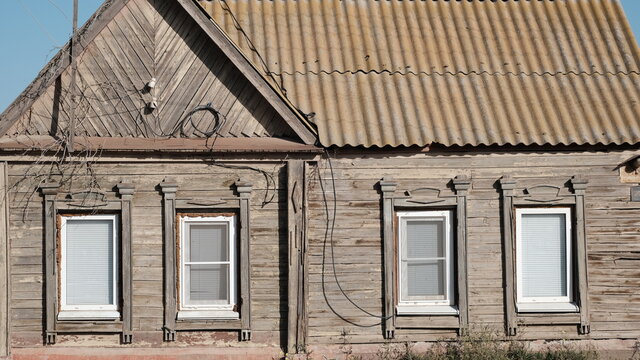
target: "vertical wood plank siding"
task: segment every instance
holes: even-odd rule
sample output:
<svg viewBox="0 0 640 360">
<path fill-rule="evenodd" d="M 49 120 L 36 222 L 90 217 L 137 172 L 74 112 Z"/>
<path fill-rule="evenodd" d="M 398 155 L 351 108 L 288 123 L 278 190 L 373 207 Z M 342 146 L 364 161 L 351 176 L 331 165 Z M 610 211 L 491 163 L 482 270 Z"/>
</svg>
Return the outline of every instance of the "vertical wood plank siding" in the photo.
<svg viewBox="0 0 640 360">
<path fill-rule="evenodd" d="M 566 183 L 575 175 L 582 175 L 588 182 L 585 197 L 585 225 L 588 280 L 589 318 L 591 327 L 590 338 L 599 339 L 615 337 L 633 339 L 640 335 L 640 306 L 634 305 L 640 297 L 640 255 L 640 206 L 630 201 L 630 184 L 621 183 L 616 166 L 633 155 L 634 151 L 591 152 L 439 154 L 433 153 L 408 157 L 394 156 L 341 155 L 333 161 L 336 188 L 337 212 L 333 238 L 333 259 L 327 229 L 327 213 L 331 217 L 334 198 L 329 167 L 325 160 L 319 162 L 318 169 L 310 171 L 308 220 L 310 281 L 308 344 L 383 342 L 383 328 L 379 319 L 367 315 L 352 305 L 339 290 L 335 282 L 332 268 L 334 263 L 341 286 L 354 302 L 372 314 L 384 315 L 385 302 L 383 298 L 382 209 L 379 190 L 374 186 L 382 178 L 391 177 L 397 185 L 397 193 L 422 187 L 441 187 L 442 181 L 460 174 L 468 175 L 473 183 L 467 197 L 467 235 L 469 323 L 471 327 L 488 325 L 504 334 L 505 310 L 503 264 L 500 179 L 507 174 L 516 179 L 519 187 L 529 187 L 540 184 L 553 184 L 566 189 Z M 541 324 L 520 326 L 519 335 L 525 338 L 582 338 L 574 315 L 570 320 L 555 319 L 553 326 L 534 316 L 525 322 Z M 425 329 L 395 329 L 394 341 L 435 340 L 444 336 L 457 336 L 453 330 Z"/>
<path fill-rule="evenodd" d="M 9 290 L 10 286 L 9 245 L 9 236 L 8 231 L 9 227 L 8 216 L 9 212 L 8 189 L 7 180 L 8 182 L 8 170 L 6 161 L 0 164 L 0 356 L 9 356 L 9 301 L 10 295 Z"/>
</svg>

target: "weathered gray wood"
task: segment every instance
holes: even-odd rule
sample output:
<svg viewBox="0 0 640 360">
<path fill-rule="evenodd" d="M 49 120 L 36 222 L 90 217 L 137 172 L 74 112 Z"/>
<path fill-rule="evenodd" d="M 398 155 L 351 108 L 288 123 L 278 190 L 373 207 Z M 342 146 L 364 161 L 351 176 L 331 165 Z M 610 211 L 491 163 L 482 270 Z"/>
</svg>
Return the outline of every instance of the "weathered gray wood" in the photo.
<svg viewBox="0 0 640 360">
<path fill-rule="evenodd" d="M 242 326 L 240 337 L 240 341 L 247 341 L 251 340 L 251 279 L 250 238 L 251 234 L 250 221 L 250 203 L 252 187 L 250 183 L 238 179 L 235 184 L 237 193 L 240 198 L 240 225 L 239 223 L 240 242 L 240 314 Z"/>
<path fill-rule="evenodd" d="M 175 330 L 180 331 L 201 331 L 224 330 L 242 330 L 242 324 L 240 320 L 221 320 L 199 321 L 187 320 L 189 321 L 180 320 L 176 321 Z"/>
<path fill-rule="evenodd" d="M 278 113 L 291 127 L 304 143 L 313 145 L 316 141 L 316 136 L 307 126 L 299 113 L 276 91 L 272 87 L 269 83 L 260 73 L 244 56 L 241 52 L 229 39 L 221 28 L 213 21 L 193 2 L 189 0 L 178 0 L 178 2 L 196 21 L 213 41 L 225 54 L 244 75 L 250 82 L 270 103 Z"/>
<path fill-rule="evenodd" d="M 9 356 L 10 350 L 10 346 L 9 341 L 11 328 L 10 324 L 9 309 L 10 289 L 11 267 L 9 264 L 9 253 L 10 249 L 9 234 L 9 227 L 8 174 L 7 163 L 3 161 L 0 165 L 0 356 Z"/>
<path fill-rule="evenodd" d="M 164 269 L 164 324 L 163 329 L 164 337 L 164 341 L 176 341 L 175 324 L 177 314 L 176 265 L 176 230 L 175 217 L 176 211 L 175 202 L 178 185 L 174 178 L 165 178 L 160 186 L 163 197 L 163 229 L 164 259 L 163 263 Z"/>
<path fill-rule="evenodd" d="M 581 324 L 581 315 L 576 313 L 564 314 L 537 314 L 534 313 L 530 314 L 518 314 L 518 321 L 525 325 L 566 325 Z"/>
<path fill-rule="evenodd" d="M 578 282 L 578 292 L 580 312 L 580 324 L 579 331 L 581 335 L 589 334 L 591 330 L 590 319 L 589 288 L 588 270 L 587 241 L 585 211 L 585 203 L 584 199 L 588 181 L 584 178 L 580 176 L 575 176 L 571 178 L 571 183 L 575 196 L 576 206 L 575 204 L 576 238 L 576 251 Z"/>
<path fill-rule="evenodd" d="M 18 119 L 36 100 L 43 90 L 46 90 L 67 68 L 71 63 L 69 55 L 70 43 L 63 47 L 50 62 L 51 66 L 47 66 L 23 93 L 30 96 L 21 96 L 9 106 L 3 115 L 0 125 L 0 134 L 4 135 L 6 132 Z M 87 22 L 88 26 L 79 31 L 83 34 L 77 38 L 76 49 L 77 53 L 81 53 L 105 27 L 108 23 L 126 4 L 129 0 L 113 0 L 104 4 Z M 32 90 L 36 94 L 31 94 Z"/>
<path fill-rule="evenodd" d="M 513 232 L 514 213 L 513 210 L 513 197 L 515 193 L 516 180 L 508 176 L 503 176 L 500 180 L 500 185 L 502 193 L 502 227 L 503 235 L 502 239 L 503 245 L 505 287 L 504 291 L 505 301 L 505 309 L 506 331 L 508 336 L 515 336 L 517 331 L 517 319 L 515 298 L 516 296 L 515 267 L 515 262 Z"/>
<path fill-rule="evenodd" d="M 288 192 L 287 198 L 288 230 L 288 294 L 287 301 L 288 309 L 287 344 L 288 354 L 296 354 L 301 348 L 298 339 L 300 338 L 299 329 L 299 321 L 305 317 L 301 313 L 304 308 L 302 303 L 303 301 L 300 277 L 304 276 L 301 262 L 302 258 L 302 250 L 305 230 L 304 225 L 304 162 L 300 160 L 290 160 L 287 164 L 287 170 L 288 180 L 287 184 Z"/>
<path fill-rule="evenodd" d="M 460 329 L 460 321 L 458 316 L 396 316 L 395 323 L 396 328 L 401 329 L 426 329 L 424 328 L 433 329 Z"/>
<path fill-rule="evenodd" d="M 57 257 L 56 234 L 56 218 L 55 198 L 60 184 L 53 182 L 40 184 L 40 190 L 44 198 L 44 202 L 43 206 L 44 210 L 45 250 L 45 291 L 46 293 L 45 344 L 55 344 L 56 340 L 56 320 L 58 305 Z"/>
<path fill-rule="evenodd" d="M 298 281 L 298 314 L 297 321 L 298 325 L 297 332 L 297 344 L 299 352 L 306 350 L 308 338 L 308 326 L 309 316 L 308 312 L 309 306 L 309 238 L 308 240 L 309 232 L 308 226 L 309 206 L 308 200 L 309 186 L 309 177 L 312 169 L 316 168 L 317 164 L 313 164 L 305 161 L 303 170 L 304 174 L 303 191 L 303 205 L 302 209 L 303 213 L 304 225 L 300 247 L 300 262 Z"/>
<path fill-rule="evenodd" d="M 468 192 L 471 186 L 471 181 L 466 175 L 460 175 L 453 178 L 453 184 L 457 197 L 456 214 L 457 228 L 456 226 L 457 260 L 457 278 L 458 298 L 459 320 L 459 334 L 462 335 L 468 331 L 469 325 L 469 313 L 468 290 L 468 273 L 467 269 L 468 265 L 467 252 L 467 198 Z"/>
<path fill-rule="evenodd" d="M 122 305 L 122 335 L 121 339 L 122 343 L 127 344 L 132 343 L 133 337 L 133 324 L 132 301 L 133 295 L 132 288 L 133 288 L 132 275 L 132 202 L 135 189 L 134 185 L 130 183 L 122 182 L 116 186 L 122 200 L 121 217 L 121 250 L 122 254 L 121 265 L 122 276 L 121 283 L 123 304 Z"/>
<path fill-rule="evenodd" d="M 62 321 L 57 323 L 56 328 L 56 333 L 60 334 L 64 333 L 68 334 L 89 333 L 122 333 L 123 329 L 123 323 L 120 321 L 100 322 L 94 321 Z"/>
<path fill-rule="evenodd" d="M 395 273 L 395 252 L 394 217 L 394 212 L 393 195 L 396 189 L 397 185 L 391 178 L 383 178 L 379 183 L 382 196 L 383 207 L 382 211 L 383 215 L 383 226 L 384 278 L 384 339 L 393 339 L 395 335 L 395 300 L 394 295 Z"/>
</svg>

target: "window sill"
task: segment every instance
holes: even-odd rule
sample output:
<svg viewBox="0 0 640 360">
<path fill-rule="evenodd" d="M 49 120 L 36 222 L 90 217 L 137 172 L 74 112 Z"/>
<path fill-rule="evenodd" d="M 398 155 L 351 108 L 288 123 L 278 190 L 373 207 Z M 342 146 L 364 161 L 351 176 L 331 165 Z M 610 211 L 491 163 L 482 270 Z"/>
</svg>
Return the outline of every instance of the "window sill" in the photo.
<svg viewBox="0 0 640 360">
<path fill-rule="evenodd" d="M 576 304 L 572 303 L 546 303 L 542 302 L 540 303 L 520 303 L 516 304 L 517 311 L 521 313 L 574 313 L 579 312 L 579 308 Z"/>
<path fill-rule="evenodd" d="M 457 306 L 445 305 L 397 305 L 396 310 L 396 315 L 458 315 L 459 313 Z"/>
<path fill-rule="evenodd" d="M 120 319 L 120 312 L 113 310 L 64 310 L 59 312 L 57 318 L 59 321 L 70 320 L 116 320 Z"/>
<path fill-rule="evenodd" d="M 213 320 L 217 319 L 224 320 L 228 320 L 239 319 L 239 313 L 231 310 L 180 310 L 177 316 L 177 320 L 187 320 L 191 319 L 204 320 Z"/>
</svg>

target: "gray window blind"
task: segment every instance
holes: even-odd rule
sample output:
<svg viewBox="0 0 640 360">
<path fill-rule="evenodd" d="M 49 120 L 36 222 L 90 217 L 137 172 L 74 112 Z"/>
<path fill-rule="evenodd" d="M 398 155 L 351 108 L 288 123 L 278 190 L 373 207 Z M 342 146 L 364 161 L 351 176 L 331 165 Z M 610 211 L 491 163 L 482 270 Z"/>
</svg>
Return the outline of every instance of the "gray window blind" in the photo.
<svg viewBox="0 0 640 360">
<path fill-rule="evenodd" d="M 562 297 L 567 296 L 567 266 L 566 221 L 565 214 L 522 214 L 521 225 L 521 249 L 522 293 L 523 297 Z"/>
<path fill-rule="evenodd" d="M 225 264 L 223 265 L 188 265 L 187 268 L 186 280 L 189 282 L 190 286 L 189 292 L 190 302 L 195 304 L 202 303 L 208 304 L 211 303 L 228 303 L 228 269 L 229 265 Z"/>
<path fill-rule="evenodd" d="M 66 276 L 66 305 L 113 305 L 114 293 L 114 265 L 113 240 L 113 220 L 93 220 L 83 219 L 81 220 L 66 220 L 66 227 Z"/>
<path fill-rule="evenodd" d="M 188 252 L 186 255 L 187 262 L 207 262 L 228 261 L 228 254 L 229 256 L 226 225 L 222 224 L 190 224 L 189 229 L 189 243 Z"/>
<path fill-rule="evenodd" d="M 229 294 L 230 286 L 230 267 L 228 230 L 226 224 L 202 224 L 190 223 L 188 233 L 188 245 L 185 251 L 185 281 L 188 287 L 186 295 L 188 304 L 198 305 L 209 304 L 229 304 L 230 300 Z"/>
<path fill-rule="evenodd" d="M 402 293 L 404 300 L 418 300 L 442 298 L 446 296 L 446 245 L 444 219 L 418 219 L 405 221 L 405 244 L 403 244 L 402 265 L 403 278 Z"/>
</svg>

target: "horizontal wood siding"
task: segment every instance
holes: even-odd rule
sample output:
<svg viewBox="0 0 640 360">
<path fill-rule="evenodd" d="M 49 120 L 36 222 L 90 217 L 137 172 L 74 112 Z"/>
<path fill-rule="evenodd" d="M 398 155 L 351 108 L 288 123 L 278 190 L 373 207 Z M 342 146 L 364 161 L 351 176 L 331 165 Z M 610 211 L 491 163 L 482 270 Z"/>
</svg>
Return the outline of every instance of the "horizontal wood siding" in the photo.
<svg viewBox="0 0 640 360">
<path fill-rule="evenodd" d="M 591 338 L 635 338 L 640 336 L 640 306 L 635 305 L 640 296 L 640 203 L 630 202 L 630 184 L 621 184 L 616 166 L 633 155 L 634 151 L 605 152 L 455 154 L 430 153 L 407 157 L 390 157 L 343 154 L 332 160 L 337 198 L 337 214 L 333 235 L 335 260 L 331 256 L 330 244 L 325 242 L 327 230 L 327 211 L 332 218 L 334 196 L 328 162 L 324 158 L 309 176 L 309 257 L 310 261 L 309 344 L 336 343 L 383 342 L 383 334 L 380 319 L 367 315 L 348 301 L 335 284 L 332 265 L 333 260 L 342 289 L 355 303 L 374 315 L 381 315 L 383 310 L 381 210 L 380 193 L 374 186 L 382 177 L 391 177 L 398 184 L 397 193 L 421 187 L 437 187 L 448 193 L 447 184 L 455 175 L 468 175 L 473 179 L 468 199 L 469 318 L 471 326 L 488 326 L 504 334 L 503 269 L 499 189 L 496 183 L 502 175 L 510 175 L 517 179 L 519 187 L 540 184 L 564 185 L 574 174 L 588 178 L 586 201 L 588 268 L 591 309 Z M 537 325 L 519 327 L 519 336 L 523 338 L 580 338 L 575 325 Z M 395 341 L 434 340 L 443 336 L 456 336 L 453 331 L 434 329 L 396 329 Z M 323 259 L 325 263 L 324 293 L 322 277 Z M 319 178 L 323 180 L 325 202 Z"/>
<path fill-rule="evenodd" d="M 271 202 L 263 206 L 267 184 L 262 173 L 251 170 L 227 169 L 202 163 L 186 164 L 165 162 L 148 164 L 105 163 L 93 165 L 99 186 L 113 199 L 117 198 L 111 188 L 123 179 L 127 179 L 136 186 L 132 204 L 133 321 L 134 345 L 140 339 L 137 334 L 149 333 L 151 341 L 161 342 L 163 321 L 162 214 L 162 196 L 156 187 L 167 175 L 175 178 L 179 186 L 178 198 L 192 197 L 203 199 L 219 197 L 234 197 L 233 184 L 239 178 L 254 184 L 251 200 L 251 262 L 252 340 L 257 343 L 280 345 L 280 330 L 286 331 L 287 266 L 286 201 L 286 173 L 281 163 L 242 163 L 273 175 L 277 188 L 274 192 L 274 184 L 269 184 L 267 199 L 273 198 Z M 11 322 L 14 346 L 38 346 L 42 343 L 44 294 L 43 265 L 43 220 L 42 199 L 38 193 L 33 193 L 37 181 L 35 174 L 44 174 L 45 168 L 14 164 L 9 166 L 11 249 Z M 198 334 L 178 333 L 178 342 L 198 342 Z M 75 180 L 75 191 L 86 187 L 87 176 L 78 176 Z M 232 335 L 224 339 L 235 344 L 238 336 Z"/>
<path fill-rule="evenodd" d="M 187 137 L 203 137 L 202 132 L 211 131 L 215 124 L 215 117 L 207 111 L 196 112 L 183 128 L 177 125 L 197 106 L 209 104 L 220 113 L 220 121 L 225 121 L 218 135 L 225 137 L 295 137 L 291 130 L 262 96 L 253 87 L 180 6 L 177 2 L 160 0 L 132 0 L 115 16 L 78 57 L 77 84 L 78 90 L 76 136 L 145 137 L 166 137 L 175 130 L 178 137 L 182 130 Z M 70 69 L 67 69 L 34 103 L 21 119 L 8 131 L 6 135 L 40 135 L 59 134 L 66 129 L 70 116 Z M 157 97 L 158 107 L 150 112 L 146 107 L 153 97 Z M 155 88 L 151 90 L 144 88 L 153 77 L 157 80 Z"/>
</svg>

